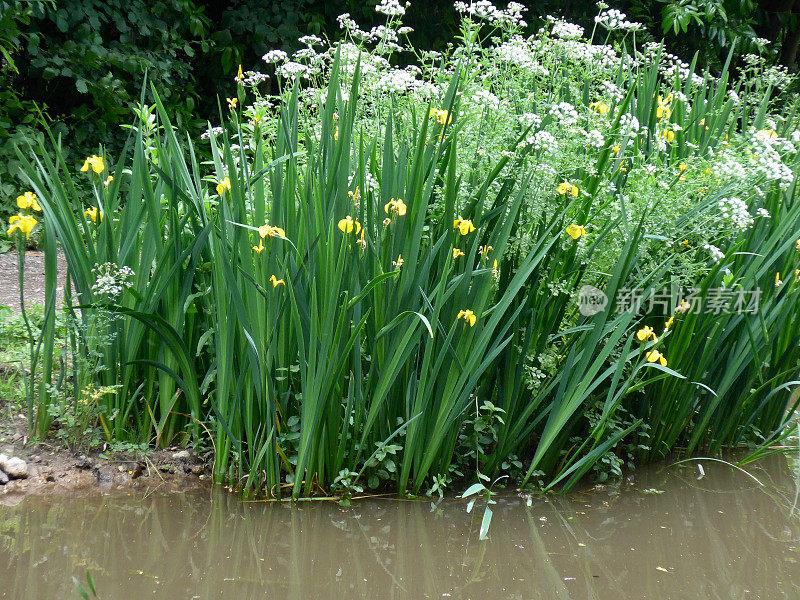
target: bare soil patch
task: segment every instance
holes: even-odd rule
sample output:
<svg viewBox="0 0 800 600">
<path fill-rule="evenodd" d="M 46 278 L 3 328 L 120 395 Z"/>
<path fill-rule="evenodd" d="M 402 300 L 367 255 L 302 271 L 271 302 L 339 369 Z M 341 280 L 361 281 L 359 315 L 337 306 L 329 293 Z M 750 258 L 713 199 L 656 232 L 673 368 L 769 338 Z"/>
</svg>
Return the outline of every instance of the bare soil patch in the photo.
<svg viewBox="0 0 800 600">
<path fill-rule="evenodd" d="M 25 255 L 24 289 L 26 306 L 30 304 L 38 304 L 43 305 L 45 300 L 45 272 L 44 251 L 27 251 Z M 8 306 L 15 312 L 20 312 L 20 294 L 18 274 L 18 257 L 16 252 L 10 251 L 0 255 L 0 305 Z M 58 305 L 63 297 L 67 266 L 63 254 L 59 254 L 57 283 Z"/>
</svg>

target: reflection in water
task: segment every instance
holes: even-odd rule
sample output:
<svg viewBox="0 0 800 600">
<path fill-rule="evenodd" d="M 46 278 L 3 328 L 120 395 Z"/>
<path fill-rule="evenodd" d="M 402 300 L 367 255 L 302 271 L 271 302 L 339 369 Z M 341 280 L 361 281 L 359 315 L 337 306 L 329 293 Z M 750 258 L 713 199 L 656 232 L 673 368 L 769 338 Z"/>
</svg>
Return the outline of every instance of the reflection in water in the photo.
<svg viewBox="0 0 800 600">
<path fill-rule="evenodd" d="M 421 599 L 425 598 L 484 599 L 771 599 L 800 597 L 800 516 L 792 509 L 796 485 L 782 458 L 772 458 L 752 470 L 766 484 L 765 488 L 722 464 L 706 463 L 706 477 L 698 480 L 695 466 L 639 475 L 635 485 L 595 490 L 565 498 L 534 499 L 531 507 L 514 495 L 499 501 L 487 543 L 476 540 L 480 515 L 466 515 L 463 501 L 450 500 L 433 510 L 428 502 L 388 500 L 358 502 L 348 509 L 329 502 L 286 504 L 243 503 L 238 497 L 222 493 L 141 498 L 27 499 L 15 508 L 0 507 L 0 598 L 77 598 L 71 578 L 91 571 L 103 599 L 158 598 Z M 664 493 L 642 493 L 652 487 Z"/>
</svg>

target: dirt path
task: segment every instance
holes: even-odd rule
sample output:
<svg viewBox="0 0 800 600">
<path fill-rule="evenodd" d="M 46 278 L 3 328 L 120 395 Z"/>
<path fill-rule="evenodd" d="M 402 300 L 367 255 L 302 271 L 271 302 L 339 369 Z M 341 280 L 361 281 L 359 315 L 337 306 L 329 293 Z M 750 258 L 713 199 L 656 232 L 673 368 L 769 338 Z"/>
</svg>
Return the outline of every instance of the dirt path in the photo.
<svg viewBox="0 0 800 600">
<path fill-rule="evenodd" d="M 20 295 L 18 275 L 18 257 L 16 252 L 10 251 L 0 255 L 0 305 L 8 306 L 17 314 L 20 310 Z M 45 268 L 44 261 L 44 253 L 40 251 L 28 251 L 25 256 L 26 257 L 24 286 L 26 307 L 33 304 L 44 305 Z M 66 276 L 66 262 L 63 255 L 59 255 L 58 266 L 57 290 L 59 299 L 63 297 L 63 293 Z"/>
</svg>

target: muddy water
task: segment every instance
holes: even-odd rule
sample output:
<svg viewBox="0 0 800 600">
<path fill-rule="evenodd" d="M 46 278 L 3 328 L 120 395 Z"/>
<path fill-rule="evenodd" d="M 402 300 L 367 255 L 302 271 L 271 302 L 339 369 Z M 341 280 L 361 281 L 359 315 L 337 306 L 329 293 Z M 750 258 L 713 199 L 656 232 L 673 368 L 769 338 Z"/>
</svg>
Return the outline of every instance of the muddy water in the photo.
<svg viewBox="0 0 800 600">
<path fill-rule="evenodd" d="M 429 502 L 386 500 L 361 501 L 346 509 L 325 501 L 295 505 L 247 503 L 224 493 L 137 497 L 101 497 L 78 499 L 26 499 L 14 508 L 0 506 L 0 597 L 24 599 L 78 598 L 71 578 L 92 571 L 101 599 L 169 598 L 382 599 L 679 599 L 795 599 L 800 597 L 800 518 L 795 505 L 796 481 L 784 458 L 776 457 L 749 469 L 765 486 L 721 464 L 704 463 L 705 477 L 699 480 L 696 466 L 643 473 L 618 488 L 595 489 L 565 498 L 534 499 L 531 506 L 515 495 L 499 500 L 487 543 L 478 541 L 479 516 L 466 515 L 463 500 L 449 500 L 432 509 Z"/>
</svg>

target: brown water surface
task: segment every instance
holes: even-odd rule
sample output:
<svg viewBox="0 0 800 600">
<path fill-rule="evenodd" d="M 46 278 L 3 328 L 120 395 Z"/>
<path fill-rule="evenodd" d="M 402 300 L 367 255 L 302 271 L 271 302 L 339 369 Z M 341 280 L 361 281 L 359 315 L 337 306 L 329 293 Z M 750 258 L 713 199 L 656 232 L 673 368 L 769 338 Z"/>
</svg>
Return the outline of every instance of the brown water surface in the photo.
<svg viewBox="0 0 800 600">
<path fill-rule="evenodd" d="M 30 599 L 79 598 L 71 578 L 92 572 L 101 599 L 167 598 L 172 599 L 250 598 L 285 599 L 578 599 L 611 600 L 640 599 L 799 599 L 800 591 L 800 520 L 796 507 L 796 480 L 783 457 L 774 457 L 749 469 L 765 486 L 720 463 L 703 462 L 706 476 L 698 480 L 697 465 L 638 473 L 633 482 L 565 497 L 534 498 L 529 508 L 525 499 L 510 494 L 496 504 L 488 542 L 477 541 L 482 509 L 469 516 L 462 500 L 446 500 L 435 508 L 425 501 L 364 500 L 346 509 L 328 501 L 287 504 L 246 503 L 225 493 L 62 499 L 27 498 L 16 507 L 0 507 L 0 598 Z"/>
</svg>

